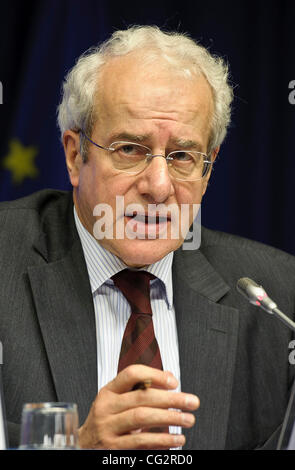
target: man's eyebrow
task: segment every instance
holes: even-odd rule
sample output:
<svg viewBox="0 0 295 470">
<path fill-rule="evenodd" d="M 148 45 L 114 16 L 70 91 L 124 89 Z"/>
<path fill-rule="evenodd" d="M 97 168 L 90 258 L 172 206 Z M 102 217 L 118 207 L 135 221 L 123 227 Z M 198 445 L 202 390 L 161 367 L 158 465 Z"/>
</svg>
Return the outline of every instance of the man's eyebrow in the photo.
<svg viewBox="0 0 295 470">
<path fill-rule="evenodd" d="M 119 132 L 121 133 L 113 134 L 111 137 L 112 142 L 121 141 L 127 141 L 137 143 L 141 143 L 148 140 L 151 136 L 151 134 L 145 134 L 143 135 L 133 134 L 126 132 Z"/>
<path fill-rule="evenodd" d="M 185 149 L 189 149 L 198 151 L 202 151 L 202 147 L 200 143 L 194 140 L 187 139 L 183 139 L 179 138 L 180 139 L 173 139 L 173 144 L 178 147 Z"/>
<path fill-rule="evenodd" d="M 149 141 L 152 137 L 152 134 L 134 134 L 126 132 L 120 132 L 112 135 L 110 140 L 113 142 L 120 141 L 127 141 L 137 143 L 141 143 Z M 194 140 L 189 139 L 175 138 L 171 142 L 176 148 L 185 149 L 189 149 L 198 151 L 202 151 L 202 147 L 200 143 Z"/>
</svg>

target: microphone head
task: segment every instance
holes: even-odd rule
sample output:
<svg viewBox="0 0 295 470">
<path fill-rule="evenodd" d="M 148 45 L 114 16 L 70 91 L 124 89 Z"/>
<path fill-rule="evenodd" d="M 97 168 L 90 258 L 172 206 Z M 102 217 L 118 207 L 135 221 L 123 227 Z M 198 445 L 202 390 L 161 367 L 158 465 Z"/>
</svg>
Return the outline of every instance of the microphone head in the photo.
<svg viewBox="0 0 295 470">
<path fill-rule="evenodd" d="M 262 297 L 266 295 L 264 289 L 251 279 L 247 277 L 246 277 L 239 279 L 236 286 L 238 291 L 248 299 L 251 303 L 255 304 L 258 299 L 258 297 Z"/>
<path fill-rule="evenodd" d="M 237 282 L 237 288 L 240 292 L 240 290 L 244 290 L 252 286 L 253 287 L 260 287 L 256 282 L 251 279 L 247 277 L 242 277 L 244 278 L 240 278 Z"/>
<path fill-rule="evenodd" d="M 249 278 L 245 277 L 238 280 L 236 286 L 237 290 L 245 297 L 246 297 L 251 304 L 261 307 L 269 313 L 273 313 L 273 309 L 277 307 L 277 306 L 268 296 L 263 287 L 259 285 L 254 281 Z"/>
</svg>

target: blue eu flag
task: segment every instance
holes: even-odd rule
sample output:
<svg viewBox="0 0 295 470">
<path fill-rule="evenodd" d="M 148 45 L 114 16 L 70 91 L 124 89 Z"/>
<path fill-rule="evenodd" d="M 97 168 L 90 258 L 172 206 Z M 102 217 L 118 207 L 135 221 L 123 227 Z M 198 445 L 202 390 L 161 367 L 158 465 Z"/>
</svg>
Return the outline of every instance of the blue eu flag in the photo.
<svg viewBox="0 0 295 470">
<path fill-rule="evenodd" d="M 5 103 L 5 83 L 3 83 L 3 98 L 6 109 L 10 114 L 10 131 L 2 139 L 0 158 L 0 200 L 11 200 L 44 188 L 69 189 L 71 186 L 67 175 L 64 154 L 57 125 L 57 109 L 61 96 L 61 86 L 64 77 L 81 53 L 105 39 L 112 32 L 102 25 L 103 5 L 96 1 L 86 2 L 59 1 L 53 0 L 46 2 L 41 2 L 32 27 L 30 45 L 27 49 L 17 83 L 17 104 L 12 111 L 10 103 Z M 0 112 L 4 111 L 4 105 L 0 107 Z"/>
</svg>

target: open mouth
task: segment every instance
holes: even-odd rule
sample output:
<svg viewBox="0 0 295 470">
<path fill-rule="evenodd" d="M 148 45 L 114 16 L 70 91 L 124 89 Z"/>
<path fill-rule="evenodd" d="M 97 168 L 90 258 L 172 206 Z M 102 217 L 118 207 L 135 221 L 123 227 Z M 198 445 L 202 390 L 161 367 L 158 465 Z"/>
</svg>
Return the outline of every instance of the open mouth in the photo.
<svg viewBox="0 0 295 470">
<path fill-rule="evenodd" d="M 144 224 L 151 225 L 158 224 L 162 224 L 166 223 L 172 219 L 167 215 L 163 215 L 155 214 L 157 215 L 146 214 L 134 213 L 132 214 L 126 214 L 126 216 L 129 220 L 133 220 L 139 223 Z"/>
<path fill-rule="evenodd" d="M 169 225 L 171 218 L 166 213 L 165 215 L 159 214 L 154 214 L 134 212 L 135 213 L 126 213 L 125 215 L 126 221 L 127 219 L 126 230 L 127 236 L 136 234 L 135 238 L 153 239 L 160 237 L 167 237 L 168 224 Z M 132 235 L 131 238 L 134 238 Z"/>
</svg>

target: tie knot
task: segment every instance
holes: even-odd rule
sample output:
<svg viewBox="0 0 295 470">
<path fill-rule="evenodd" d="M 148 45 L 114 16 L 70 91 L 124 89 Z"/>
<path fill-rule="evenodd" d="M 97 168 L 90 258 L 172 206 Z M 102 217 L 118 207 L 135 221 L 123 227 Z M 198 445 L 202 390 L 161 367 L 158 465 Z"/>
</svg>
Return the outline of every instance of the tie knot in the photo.
<svg viewBox="0 0 295 470">
<path fill-rule="evenodd" d="M 130 304 L 132 313 L 144 313 L 152 315 L 151 307 L 150 302 L 150 280 L 154 279 L 155 276 L 145 271 L 137 271 L 126 269 L 111 277 L 114 283 L 121 291 L 129 303 Z"/>
</svg>

